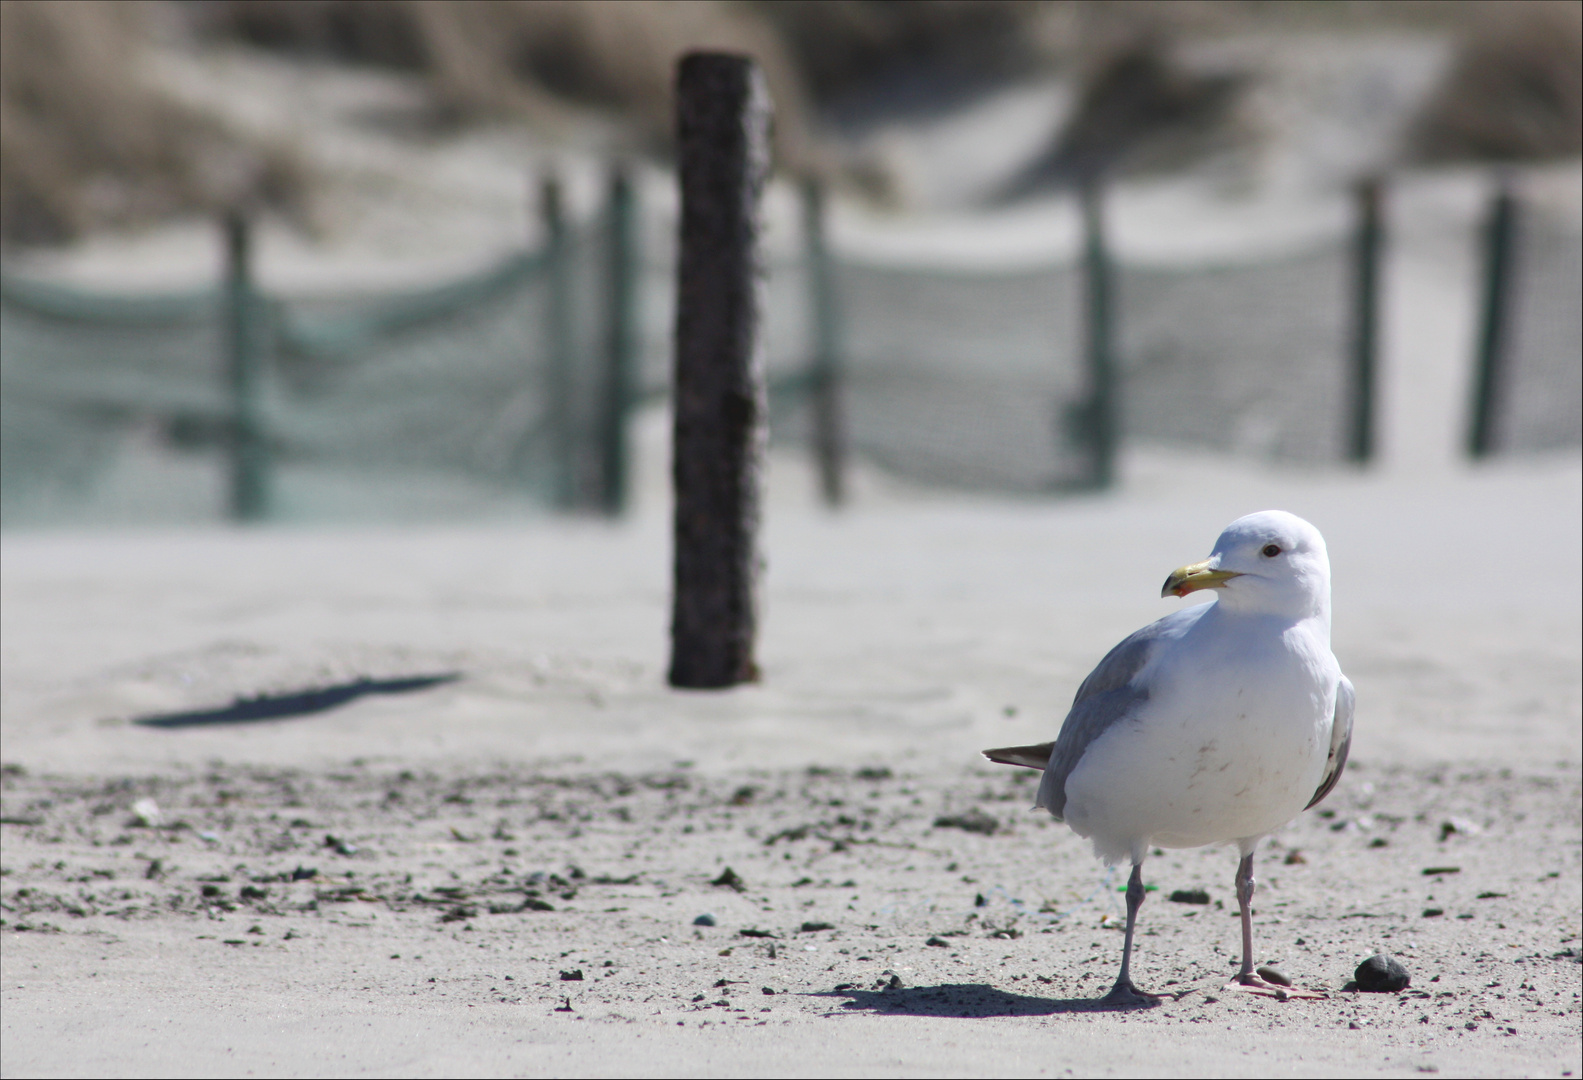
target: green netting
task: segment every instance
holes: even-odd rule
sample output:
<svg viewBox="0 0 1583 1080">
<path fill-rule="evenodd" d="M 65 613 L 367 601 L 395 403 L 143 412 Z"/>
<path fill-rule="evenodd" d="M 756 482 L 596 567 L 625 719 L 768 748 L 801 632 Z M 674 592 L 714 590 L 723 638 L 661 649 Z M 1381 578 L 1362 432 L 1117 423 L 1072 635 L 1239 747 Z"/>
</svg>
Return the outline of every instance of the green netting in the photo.
<svg viewBox="0 0 1583 1080">
<path fill-rule="evenodd" d="M 549 444 L 554 404 L 548 392 L 551 347 L 546 340 L 548 295 L 541 256 L 516 256 L 476 277 L 437 289 L 394 296 L 291 299 L 280 303 L 273 392 L 264 412 L 274 455 L 281 469 L 309 467 L 357 478 L 382 475 L 400 481 L 429 474 L 466 476 L 476 482 L 547 499 L 553 485 L 554 462 Z M 288 471 L 282 497 L 290 499 Z"/>
<path fill-rule="evenodd" d="M 568 444 L 586 445 L 586 432 L 570 429 L 560 405 L 575 389 L 557 385 L 550 372 L 557 348 L 547 320 L 551 293 L 544 254 L 523 254 L 441 287 L 390 294 L 276 299 L 263 305 L 265 353 L 261 400 L 256 402 L 269 456 L 268 517 L 291 519 L 402 517 L 555 501 Z M 0 302 L 4 482 L 0 518 L 6 525 L 90 521 L 216 519 L 226 513 L 234 408 L 225 310 L 219 293 L 143 298 L 95 295 L 7 276 Z M 564 263 L 570 268 L 589 261 L 590 237 L 574 234 Z M 569 327 L 562 350 L 570 367 L 576 327 Z"/>
<path fill-rule="evenodd" d="M 1087 469 L 1087 449 L 1071 439 L 1067 416 L 1085 392 L 1081 363 L 1081 275 L 1069 265 L 1012 273 L 945 273 L 843 261 L 834 270 L 841 307 L 842 403 L 850 447 L 891 470 L 930 483 L 1008 491 L 1048 491 L 1081 479 Z"/>
<path fill-rule="evenodd" d="M 599 429 L 610 406 L 611 226 L 599 219 L 567 232 L 561 251 L 517 254 L 460 281 L 395 293 L 273 297 L 261 305 L 265 354 L 257 412 L 268 449 L 268 517 L 290 520 L 455 518 L 597 503 L 607 472 Z M 890 265 L 837 252 L 832 256 L 844 438 L 851 450 L 897 473 L 937 485 L 1019 492 L 1058 491 L 1093 474 L 1093 439 L 1082 407 L 1089 397 L 1084 270 L 1072 260 L 1011 272 Z M 216 520 L 228 512 L 234 409 L 225 300 L 220 290 L 156 297 L 97 295 L 5 275 L 0 296 L 0 523 Z M 1124 260 L 1113 268 L 1113 347 L 1121 424 L 1127 439 L 1315 463 L 1343 458 L 1349 412 L 1350 247 L 1340 236 L 1296 252 L 1212 264 L 1152 266 Z M 1516 451 L 1580 443 L 1579 235 L 1532 219 L 1518 243 L 1511 360 L 1498 446 Z M 812 442 L 815 323 L 807 261 L 793 253 L 771 261 L 764 276 L 764 356 L 771 387 L 772 439 Z M 644 223 L 637 278 L 636 399 L 660 399 L 671 381 L 675 248 L 674 223 L 652 215 Z"/>
<path fill-rule="evenodd" d="M 1347 381 L 1352 313 L 1349 306 L 1349 249 L 1337 240 L 1300 253 L 1216 265 L 1158 268 L 1124 266 L 1118 267 L 1117 333 L 1123 385 L 1122 412 L 1125 435 L 1138 442 L 1197 446 L 1251 457 L 1315 463 L 1339 461 L 1345 456 L 1349 402 Z"/>
<path fill-rule="evenodd" d="M 222 426 L 230 408 L 223 386 L 223 325 L 217 292 L 151 297 L 92 295 L 6 276 L 0 280 L 0 522 L 94 519 L 94 496 L 130 445 Z M 189 468 L 185 477 L 196 485 L 217 488 L 220 474 L 192 476 Z M 147 503 L 155 519 L 171 506 L 158 492 Z M 130 493 L 116 504 L 137 502 Z"/>
<path fill-rule="evenodd" d="M 1576 447 L 1583 443 L 1583 236 L 1577 229 L 1536 214 L 1526 215 L 1519 225 L 1512 287 L 1513 315 L 1503 415 L 1496 418 L 1496 446 L 1499 451 L 1528 452 Z"/>
</svg>

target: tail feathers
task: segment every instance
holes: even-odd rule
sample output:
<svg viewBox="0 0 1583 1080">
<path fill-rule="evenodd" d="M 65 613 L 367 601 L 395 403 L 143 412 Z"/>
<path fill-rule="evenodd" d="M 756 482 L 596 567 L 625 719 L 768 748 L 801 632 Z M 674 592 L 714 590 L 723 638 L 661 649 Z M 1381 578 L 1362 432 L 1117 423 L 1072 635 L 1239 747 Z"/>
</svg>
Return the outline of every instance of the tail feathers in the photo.
<svg viewBox="0 0 1583 1080">
<path fill-rule="evenodd" d="M 982 751 L 983 756 L 994 762 L 1024 767 L 1043 771 L 1049 762 L 1054 746 L 1053 742 L 1034 745 L 993 749 Z"/>
</svg>

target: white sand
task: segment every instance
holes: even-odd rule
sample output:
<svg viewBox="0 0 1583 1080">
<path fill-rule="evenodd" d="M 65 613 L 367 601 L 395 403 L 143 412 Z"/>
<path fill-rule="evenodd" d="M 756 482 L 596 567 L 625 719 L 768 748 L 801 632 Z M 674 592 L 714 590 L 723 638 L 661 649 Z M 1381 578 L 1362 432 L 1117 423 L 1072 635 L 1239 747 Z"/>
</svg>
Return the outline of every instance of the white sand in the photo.
<svg viewBox="0 0 1583 1080">
<path fill-rule="evenodd" d="M 4 1074 L 883 1074 L 1375 1074 L 1425 1066 L 1463 1075 L 1553 1075 L 1578 1063 L 1578 966 L 1556 952 L 1577 946 L 1581 474 L 1575 457 L 1420 477 L 1267 474 L 1208 462 L 1134 460 L 1119 494 L 1047 504 L 910 495 L 868 479 L 845 514 L 819 511 L 805 469 L 779 460 L 769 512 L 762 685 L 721 693 L 676 693 L 663 686 L 668 595 L 665 507 L 651 480 L 635 520 L 421 531 L 205 531 L 103 535 L 9 535 L 3 540 L 4 758 L 28 774 L 6 777 L 6 814 L 41 823 L 5 826 Z M 1157 599 L 1166 572 L 1206 553 L 1220 527 L 1240 513 L 1275 505 L 1306 516 L 1325 531 L 1335 565 L 1336 651 L 1359 691 L 1355 767 L 1331 801 L 1347 831 L 1309 813 L 1281 841 L 1309 852 L 1309 865 L 1286 871 L 1272 850 L 1273 903 L 1301 906 L 1296 927 L 1261 917 L 1257 940 L 1302 982 L 1336 991 L 1358 961 L 1383 946 L 1405 957 L 1420 987 L 1450 1000 L 1341 995 L 1321 1004 L 1218 1001 L 1213 969 L 1234 950 L 1230 919 L 1191 921 L 1158 897 L 1145 907 L 1139 984 L 1193 992 L 1149 1015 L 1062 1012 L 1112 976 L 1120 939 L 1095 932 L 1103 903 L 1075 910 L 1053 936 L 954 938 L 950 954 L 921 940 L 965 925 L 974 888 L 1076 904 L 1100 879 L 1082 841 L 1022 810 L 1032 797 L 975 759 L 980 747 L 1051 738 L 1079 679 L 1112 642 L 1177 602 Z M 426 811 L 392 834 L 376 798 L 403 768 L 416 771 L 438 814 L 445 785 L 489 774 L 528 800 L 552 777 L 666 775 L 689 760 L 700 834 L 654 818 L 668 803 L 572 828 L 510 809 L 452 823 L 471 842 L 497 817 L 515 838 L 509 857 L 460 842 Z M 760 839 L 800 821 L 781 799 L 733 808 L 739 784 L 794 791 L 808 765 L 891 767 L 875 848 L 766 847 Z M 629 888 L 584 886 L 583 901 L 549 916 L 486 916 L 470 933 L 398 898 L 403 873 L 485 889 L 475 878 L 502 861 L 516 872 L 641 873 Z M 304 906 L 327 879 L 270 887 L 273 898 L 230 913 L 196 896 L 198 876 L 275 876 L 303 863 L 341 872 L 334 853 L 261 848 L 248 829 L 300 814 L 364 847 L 354 867 L 388 902 Z M 409 696 L 370 697 L 316 717 L 165 732 L 128 725 L 127 717 L 344 680 L 455 669 L 462 682 Z M 1226 899 L 1234 860 L 1223 852 L 1150 861 L 1163 893 L 1195 883 Z M 202 833 L 122 830 L 130 804 L 149 783 Z M 1012 827 L 990 838 L 930 827 L 934 815 L 981 804 Z M 710 1006 L 718 977 L 782 991 L 736 1015 Z M 254 768 L 293 768 L 319 794 L 294 811 Z M 816 954 L 787 937 L 816 911 L 839 927 Z M 115 913 L 106 876 L 152 894 L 141 914 Z M 1463 904 L 1472 922 L 1420 918 L 1425 891 Z M 597 979 L 604 956 L 622 973 L 605 984 L 560 983 L 555 971 L 579 962 Z M 857 885 L 803 901 L 790 882 L 802 873 Z M 778 960 L 734 929 L 758 923 L 783 936 Z M 1448 892 L 1419 870 L 1448 860 L 1467 867 Z M 743 896 L 707 884 L 725 862 L 750 880 Z M 866 992 L 883 970 L 899 972 L 913 998 Z M 828 792 L 858 806 L 866 783 L 842 770 Z M 1439 841 L 1440 822 L 1460 813 L 1483 831 Z M 1326 942 L 1324 957 L 1292 952 L 1295 933 Z M 161 878 L 144 880 L 134 854 L 165 859 Z M 708 909 L 722 928 L 694 934 L 690 918 Z M 824 795 L 806 795 L 803 813 L 831 815 Z M 216 804 L 201 777 L 239 789 Z M 368 775 L 340 797 L 333 775 Z M 1365 848 L 1370 820 L 1392 847 Z"/>
</svg>

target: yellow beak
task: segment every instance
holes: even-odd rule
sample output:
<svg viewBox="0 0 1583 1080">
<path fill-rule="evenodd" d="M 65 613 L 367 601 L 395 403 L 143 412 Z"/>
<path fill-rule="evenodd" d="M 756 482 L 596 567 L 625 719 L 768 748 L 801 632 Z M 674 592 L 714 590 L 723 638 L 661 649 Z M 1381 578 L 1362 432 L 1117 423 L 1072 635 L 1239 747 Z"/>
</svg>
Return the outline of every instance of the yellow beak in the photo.
<svg viewBox="0 0 1583 1080">
<path fill-rule="evenodd" d="M 1179 568 L 1171 573 L 1166 580 L 1161 593 L 1162 597 L 1173 595 L 1183 597 L 1194 591 L 1207 588 L 1223 588 L 1228 580 L 1241 575 L 1237 572 L 1217 569 L 1210 566 L 1210 559 Z"/>
</svg>

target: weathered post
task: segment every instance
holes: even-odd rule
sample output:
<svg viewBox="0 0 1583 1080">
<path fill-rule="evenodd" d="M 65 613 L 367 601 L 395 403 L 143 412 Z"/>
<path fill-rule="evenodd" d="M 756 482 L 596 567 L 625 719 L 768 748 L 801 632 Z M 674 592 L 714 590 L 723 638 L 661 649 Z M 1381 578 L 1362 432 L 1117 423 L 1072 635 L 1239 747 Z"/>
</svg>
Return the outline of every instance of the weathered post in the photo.
<svg viewBox="0 0 1583 1080">
<path fill-rule="evenodd" d="M 232 405 L 230 450 L 231 456 L 230 516 L 238 522 L 256 522 L 267 514 L 267 449 L 261 422 L 259 397 L 263 375 L 266 311 L 252 279 L 252 224 L 241 210 L 232 210 L 225 215 L 226 277 L 224 293 L 225 327 L 227 337 L 229 385 Z"/>
<path fill-rule="evenodd" d="M 1487 456 L 1496 448 L 1498 440 L 1498 421 L 1506 392 L 1512 292 L 1513 259 L 1518 217 L 1516 202 L 1508 184 L 1503 181 L 1491 203 L 1484 239 L 1483 291 L 1481 321 L 1468 447 L 1470 455 L 1476 458 Z"/>
<path fill-rule="evenodd" d="M 1356 190 L 1357 220 L 1353 265 L 1352 352 L 1347 450 L 1348 459 L 1359 464 L 1368 463 L 1375 449 L 1375 388 L 1377 376 L 1378 313 L 1380 309 L 1380 270 L 1383 235 L 1381 205 L 1383 184 L 1378 178 L 1361 181 Z"/>
<path fill-rule="evenodd" d="M 1086 310 L 1086 344 L 1089 375 L 1089 400 L 1085 409 L 1092 459 L 1090 482 L 1093 487 L 1106 488 L 1113 482 L 1117 439 L 1118 414 L 1112 350 L 1112 291 L 1111 270 L 1103 224 L 1101 182 L 1097 177 L 1089 179 L 1080 187 L 1084 227 L 1084 271 Z"/>
<path fill-rule="evenodd" d="M 562 509 L 572 508 L 576 502 L 577 433 L 573 391 L 572 322 L 572 281 L 561 184 L 555 173 L 547 173 L 540 181 L 538 207 L 543 229 L 548 285 L 548 307 L 544 326 L 548 363 L 553 432 L 553 502 Z"/>
<path fill-rule="evenodd" d="M 758 66 L 747 56 L 695 51 L 680 59 L 676 89 L 681 208 L 674 388 L 673 476 L 675 496 L 671 686 L 718 689 L 758 678 L 754 655 L 758 601 L 760 488 L 765 439 L 766 395 L 760 322 L 762 284 L 758 246 L 760 199 L 770 169 L 770 100 Z"/>
<path fill-rule="evenodd" d="M 628 413 L 635 399 L 634 382 L 637 353 L 637 221 L 633 184 L 627 168 L 620 165 L 612 172 L 608 200 L 609 228 L 607 260 L 608 334 L 607 369 L 601 430 L 602 484 L 601 496 L 604 512 L 613 516 L 623 513 L 628 499 L 628 452 L 627 429 Z"/>
<path fill-rule="evenodd" d="M 840 402 L 841 381 L 838 314 L 832 263 L 827 241 L 825 192 L 821 181 L 809 177 L 802 186 L 802 199 L 806 268 L 813 325 L 812 400 L 814 420 L 814 443 L 824 502 L 831 507 L 838 506 L 844 501 L 844 459 L 845 443 Z"/>
</svg>

